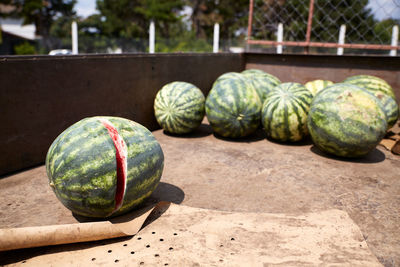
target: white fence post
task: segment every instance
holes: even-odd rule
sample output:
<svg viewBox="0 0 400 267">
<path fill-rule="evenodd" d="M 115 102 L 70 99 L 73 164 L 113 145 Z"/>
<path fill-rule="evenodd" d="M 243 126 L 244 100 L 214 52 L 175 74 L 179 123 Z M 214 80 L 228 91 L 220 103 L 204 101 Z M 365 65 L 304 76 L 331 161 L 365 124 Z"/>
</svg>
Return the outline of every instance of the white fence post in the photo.
<svg viewBox="0 0 400 267">
<path fill-rule="evenodd" d="M 344 44 L 345 42 L 346 27 L 347 26 L 343 24 L 343 25 L 340 26 L 339 37 L 338 45 L 339 44 Z M 337 55 L 343 55 L 344 51 L 344 48 L 342 47 L 338 47 L 337 51 Z"/>
<path fill-rule="evenodd" d="M 74 20 L 72 23 L 72 54 L 78 54 L 78 29 L 77 24 Z"/>
<path fill-rule="evenodd" d="M 398 25 L 394 25 L 392 29 L 392 34 L 391 45 L 393 46 L 397 46 L 398 44 L 399 33 L 399 29 Z M 397 49 L 394 49 L 390 50 L 390 56 L 396 56 L 397 54 Z"/>
<path fill-rule="evenodd" d="M 278 24 L 277 37 L 277 42 L 282 42 L 283 40 L 283 24 L 281 23 Z M 283 50 L 283 46 L 281 45 L 277 45 L 276 51 L 278 54 L 282 54 Z"/>
<path fill-rule="evenodd" d="M 213 45 L 213 51 L 214 53 L 218 53 L 219 49 L 219 34 L 220 30 L 219 25 L 217 22 L 215 25 L 214 23 L 214 28 Z"/>
<path fill-rule="evenodd" d="M 155 51 L 155 27 L 154 22 L 152 19 L 150 23 L 149 34 L 149 53 L 154 53 Z"/>
</svg>

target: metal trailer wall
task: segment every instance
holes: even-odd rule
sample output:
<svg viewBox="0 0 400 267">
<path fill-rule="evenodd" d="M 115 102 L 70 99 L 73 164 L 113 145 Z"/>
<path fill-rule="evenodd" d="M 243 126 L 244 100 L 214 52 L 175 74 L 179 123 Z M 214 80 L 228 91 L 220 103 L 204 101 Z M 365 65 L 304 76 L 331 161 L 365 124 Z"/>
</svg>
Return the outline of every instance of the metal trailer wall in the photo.
<svg viewBox="0 0 400 267">
<path fill-rule="evenodd" d="M 280 78 L 283 82 L 294 81 L 303 83 L 310 80 L 321 78 L 339 82 L 350 75 L 361 74 L 368 74 L 380 76 L 389 82 L 395 90 L 396 96 L 400 101 L 400 57 L 345 56 L 289 55 L 246 53 L 242 54 L 151 54 L 94 55 L 62 56 L 56 57 L 46 56 L 0 57 L 0 120 L 1 124 L 0 139 L 0 176 L 44 163 L 47 150 L 58 134 L 78 120 L 86 117 L 100 115 L 120 116 L 139 122 L 151 130 L 158 128 L 153 111 L 153 101 L 158 90 L 166 83 L 178 80 L 194 83 L 206 96 L 214 80 L 220 75 L 226 72 L 254 68 L 262 69 Z"/>
<path fill-rule="evenodd" d="M 373 75 L 382 78 L 390 84 L 395 92 L 398 104 L 400 101 L 400 57 L 380 56 L 350 56 L 320 55 L 300 55 L 290 54 L 286 55 L 253 53 L 245 53 L 245 69 L 254 68 L 261 69 L 280 78 L 282 82 L 288 82 L 290 81 L 302 83 L 316 79 L 325 79 L 330 80 L 336 83 L 341 81 L 350 76 L 361 74 Z"/>
<path fill-rule="evenodd" d="M 79 120 L 90 116 L 105 115 L 125 117 L 140 123 L 151 130 L 159 128 L 154 116 L 153 103 L 157 91 L 166 83 L 179 80 L 196 84 L 206 95 L 216 77 L 228 71 L 241 71 L 244 67 L 243 54 L 123 54 L 121 55 L 90 55 L 57 57 L 49 56 L 38 56 L 8 57 L 0 58 L 0 120 L 1 124 L 0 139 L 0 175 L 35 166 L 44 162 L 47 151 L 53 140 L 65 129 Z"/>
</svg>

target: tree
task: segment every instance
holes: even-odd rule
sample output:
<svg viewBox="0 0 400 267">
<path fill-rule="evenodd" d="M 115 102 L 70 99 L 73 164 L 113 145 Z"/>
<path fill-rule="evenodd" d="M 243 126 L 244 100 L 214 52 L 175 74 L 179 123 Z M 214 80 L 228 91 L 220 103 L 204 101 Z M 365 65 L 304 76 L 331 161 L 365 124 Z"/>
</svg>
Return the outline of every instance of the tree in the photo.
<svg viewBox="0 0 400 267">
<path fill-rule="evenodd" d="M 179 12 L 183 7 L 183 0 L 166 0 L 162 1 L 150 0 L 97 0 L 97 8 L 100 12 L 101 20 L 97 21 L 99 29 L 107 36 L 129 38 L 146 38 L 148 34 L 148 29 L 150 20 L 154 20 L 157 28 L 162 33 L 163 37 L 169 37 L 169 24 L 180 21 Z"/>
<path fill-rule="evenodd" d="M 23 24 L 34 24 L 36 28 L 36 34 L 42 38 L 42 42 L 46 50 L 51 50 L 55 44 L 54 39 L 51 38 L 50 34 L 50 30 L 55 20 L 61 17 L 68 18 L 75 16 L 74 7 L 76 0 L 0 0 L 0 3 L 3 4 L 14 7 L 11 12 L 0 14 L 3 16 L 9 16 L 23 18 Z"/>
<path fill-rule="evenodd" d="M 238 38 L 238 33 L 244 35 L 243 29 L 246 29 L 248 18 L 249 0 L 238 0 L 234 1 L 228 0 L 188 0 L 187 5 L 191 7 L 192 11 L 191 18 L 192 28 L 198 38 L 205 38 L 208 36 L 212 36 L 213 32 L 213 27 L 215 23 L 220 23 L 220 33 L 221 39 Z"/>
</svg>

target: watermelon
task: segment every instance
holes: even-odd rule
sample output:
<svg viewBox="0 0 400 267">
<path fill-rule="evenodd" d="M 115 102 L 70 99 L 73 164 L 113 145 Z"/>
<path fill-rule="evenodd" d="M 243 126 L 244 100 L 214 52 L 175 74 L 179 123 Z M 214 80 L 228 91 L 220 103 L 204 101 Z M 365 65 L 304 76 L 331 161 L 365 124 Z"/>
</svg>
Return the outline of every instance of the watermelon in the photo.
<svg viewBox="0 0 400 267">
<path fill-rule="evenodd" d="M 138 206 L 154 191 L 160 180 L 163 169 L 164 159 L 161 147 L 150 131 L 138 123 L 119 117 L 99 117 L 86 118 L 72 125 L 59 135 L 50 146 L 46 158 L 46 167 L 49 183 L 55 194 L 62 204 L 76 214 L 89 217 L 103 218 L 123 214 Z"/>
<path fill-rule="evenodd" d="M 270 74 L 260 70 L 254 69 L 249 69 L 242 72 L 242 74 L 251 82 L 253 86 L 256 90 L 259 96 L 262 103 L 264 102 L 268 93 L 272 91 L 272 89 L 281 83 L 279 79 L 276 77 Z"/>
<path fill-rule="evenodd" d="M 217 83 L 227 80 L 238 79 L 243 81 L 248 82 L 247 78 L 243 75 L 241 73 L 235 72 L 228 72 L 219 76 L 213 84 L 213 88 Z M 251 86 L 250 84 L 249 86 Z"/>
<path fill-rule="evenodd" d="M 357 75 L 348 78 L 343 81 L 345 83 L 349 83 L 360 87 L 365 89 L 375 95 L 381 102 L 385 111 L 388 121 L 388 128 L 391 128 L 396 122 L 398 118 L 399 114 L 399 108 L 397 104 L 396 99 L 392 87 L 384 80 L 380 78 L 374 76 L 368 75 Z M 388 99 L 392 97 L 392 100 Z"/>
<path fill-rule="evenodd" d="M 308 113 L 313 96 L 301 83 L 282 83 L 273 89 L 268 95 L 262 107 L 262 123 L 267 134 L 267 136 L 273 139 L 284 142 L 289 141 L 293 142 L 301 140 L 308 135 L 307 125 L 306 125 Z"/>
<path fill-rule="evenodd" d="M 205 107 L 208 120 L 215 133 L 216 133 L 224 137 L 234 138 L 247 136 L 255 131 L 260 124 L 260 120 L 261 102 L 256 91 L 246 79 L 225 79 L 214 84 L 207 97 Z"/>
<path fill-rule="evenodd" d="M 335 84 L 331 81 L 327 80 L 314 80 L 306 83 L 305 86 L 312 94 L 314 97 L 316 94 L 316 93 L 325 88 L 329 86 Z"/>
<path fill-rule="evenodd" d="M 199 126 L 204 118 L 205 110 L 205 98 L 201 90 L 192 84 L 185 82 L 178 81 L 169 83 L 162 87 L 157 94 L 154 103 L 154 110 L 157 121 L 162 128 L 166 131 L 175 134 L 183 134 L 191 132 Z"/>
<path fill-rule="evenodd" d="M 343 157 L 360 157 L 365 155 L 375 148 L 384 136 L 386 131 L 387 125 L 386 116 L 382 106 L 378 99 L 372 94 L 366 90 L 350 84 L 341 83 L 337 83 L 319 92 L 314 98 L 311 105 L 307 123 L 310 134 L 315 145 L 321 150 L 330 154 Z"/>
<path fill-rule="evenodd" d="M 391 97 L 385 94 L 377 93 L 379 94 L 375 94 L 380 101 L 387 117 L 388 129 L 394 126 L 397 121 L 399 117 L 399 107 L 396 101 Z"/>
</svg>

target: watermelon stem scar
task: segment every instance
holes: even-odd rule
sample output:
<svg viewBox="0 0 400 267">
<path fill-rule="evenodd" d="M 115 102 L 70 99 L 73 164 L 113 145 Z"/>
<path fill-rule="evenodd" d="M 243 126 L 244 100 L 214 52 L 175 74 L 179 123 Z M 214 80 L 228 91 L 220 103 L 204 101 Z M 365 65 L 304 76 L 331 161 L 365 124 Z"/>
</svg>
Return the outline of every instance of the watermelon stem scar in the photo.
<svg viewBox="0 0 400 267">
<path fill-rule="evenodd" d="M 126 189 L 127 177 L 127 147 L 124 140 L 119 134 L 115 126 L 109 121 L 107 119 L 101 118 L 100 121 L 106 128 L 109 134 L 113 141 L 116 150 L 117 178 L 117 184 L 115 198 L 115 205 L 114 209 L 111 214 L 112 214 L 119 210 L 122 206 L 125 193 Z"/>
</svg>

